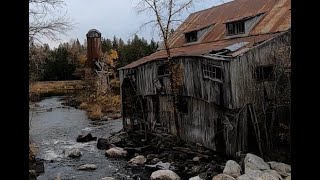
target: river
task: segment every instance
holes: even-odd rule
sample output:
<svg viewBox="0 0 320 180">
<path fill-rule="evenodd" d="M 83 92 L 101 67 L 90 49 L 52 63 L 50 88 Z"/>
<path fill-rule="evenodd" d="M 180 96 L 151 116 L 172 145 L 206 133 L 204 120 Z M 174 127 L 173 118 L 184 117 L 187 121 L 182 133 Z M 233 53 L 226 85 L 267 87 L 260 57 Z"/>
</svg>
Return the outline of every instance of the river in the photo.
<svg viewBox="0 0 320 180">
<path fill-rule="evenodd" d="M 90 133 L 95 137 L 102 138 L 100 137 L 108 138 L 113 132 L 117 132 L 122 129 L 122 123 L 121 119 L 101 122 L 95 122 L 88 119 L 85 111 L 62 105 L 64 96 L 58 97 L 49 97 L 31 105 L 29 113 L 31 121 L 30 124 L 30 137 L 36 145 L 38 150 L 37 157 L 45 160 L 45 172 L 38 176 L 37 180 L 45 180 L 58 179 L 69 180 L 73 179 L 82 180 L 97 180 L 106 177 L 113 177 L 117 179 L 129 179 L 129 176 L 124 173 L 120 173 L 127 162 L 123 159 L 113 159 L 105 156 L 105 151 L 96 148 L 97 141 L 93 141 L 85 143 L 80 143 L 76 142 L 77 135 Z M 63 150 L 64 150 L 74 148 L 79 148 L 82 153 L 82 157 L 73 159 L 68 157 L 64 157 Z M 95 164 L 98 168 L 93 171 L 83 171 L 77 170 L 77 167 L 84 164 Z"/>
</svg>

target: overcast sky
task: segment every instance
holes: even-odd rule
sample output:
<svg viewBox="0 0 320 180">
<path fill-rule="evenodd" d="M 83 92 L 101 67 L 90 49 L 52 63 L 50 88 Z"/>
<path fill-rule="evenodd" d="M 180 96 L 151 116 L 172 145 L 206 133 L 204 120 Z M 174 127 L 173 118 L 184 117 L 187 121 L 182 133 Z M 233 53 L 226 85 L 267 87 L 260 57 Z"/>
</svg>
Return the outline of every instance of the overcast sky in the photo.
<svg viewBox="0 0 320 180">
<path fill-rule="evenodd" d="M 49 44 L 51 48 L 53 47 L 57 47 L 60 42 L 66 42 L 67 42 L 71 39 L 78 39 L 82 44 L 86 37 L 86 33 L 91 29 L 97 29 L 102 33 L 102 37 L 112 39 L 114 35 L 119 38 L 121 37 L 125 42 L 127 39 L 132 38 L 133 34 L 138 31 L 139 27 L 145 22 L 147 22 L 150 17 L 145 14 L 136 14 L 135 7 L 138 0 L 65 0 L 66 5 L 62 11 L 67 11 L 67 16 L 72 19 L 75 24 L 75 28 L 68 33 L 70 35 L 61 37 L 62 41 L 58 42 L 47 41 L 45 40 L 43 41 Z M 199 11 L 200 10 L 209 8 L 213 6 L 221 4 L 222 0 L 196 0 L 194 8 L 192 8 L 191 12 Z M 143 37 L 149 41 L 152 38 L 159 41 L 158 33 L 156 32 L 152 33 L 152 28 L 146 28 L 138 33 L 138 36 Z M 223 0 L 224 2 L 228 2 L 231 0 Z"/>
</svg>

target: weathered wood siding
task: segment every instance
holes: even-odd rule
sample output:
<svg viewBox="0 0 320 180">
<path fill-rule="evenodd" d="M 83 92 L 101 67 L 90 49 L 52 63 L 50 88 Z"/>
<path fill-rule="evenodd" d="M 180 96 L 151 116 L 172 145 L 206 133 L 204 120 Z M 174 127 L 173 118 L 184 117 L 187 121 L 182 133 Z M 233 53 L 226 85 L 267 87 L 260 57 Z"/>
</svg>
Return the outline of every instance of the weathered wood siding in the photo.
<svg viewBox="0 0 320 180">
<path fill-rule="evenodd" d="M 249 103 L 253 103 L 260 107 L 265 98 L 264 89 L 269 97 L 273 94 L 272 90 L 273 82 L 269 81 L 259 82 L 255 80 L 254 76 L 255 68 L 259 66 L 270 65 L 275 63 L 273 57 L 275 51 L 289 41 L 290 37 L 290 33 L 286 33 L 279 37 L 271 40 L 267 42 L 263 43 L 248 51 L 241 56 L 239 56 L 235 59 L 230 62 L 230 75 L 231 89 L 232 105 L 232 109 L 240 108 Z"/>
<path fill-rule="evenodd" d="M 181 137 L 186 140 L 197 143 L 200 143 L 209 148 L 216 150 L 217 124 L 218 119 L 221 115 L 218 109 L 213 105 L 200 99 L 189 97 L 185 97 L 188 104 L 188 113 L 184 114 L 182 113 L 179 118 L 181 131 Z M 219 133 L 223 134 L 223 130 Z"/>
<path fill-rule="evenodd" d="M 229 69 L 228 62 L 224 62 L 198 57 L 182 57 L 175 59 L 175 62 L 181 64 L 184 71 L 184 74 L 182 90 L 182 96 L 188 96 L 202 99 L 208 102 L 213 103 L 218 105 L 222 105 L 222 101 L 228 107 L 231 102 L 231 98 L 229 89 L 230 85 L 230 81 L 228 73 Z M 138 94 L 144 96 L 153 95 L 157 95 L 157 90 L 155 84 L 156 81 L 161 80 L 164 86 L 163 94 L 171 94 L 170 89 L 170 81 L 168 76 L 158 77 L 158 66 L 164 63 L 163 61 L 155 61 L 150 63 L 137 67 L 136 76 L 137 82 L 136 80 L 137 90 Z M 221 66 L 223 73 L 223 78 L 222 83 L 207 79 L 204 78 L 201 67 L 201 63 L 208 63 Z M 126 69 L 121 71 L 122 77 L 119 79 L 122 80 L 125 75 L 129 73 L 130 69 Z"/>
</svg>

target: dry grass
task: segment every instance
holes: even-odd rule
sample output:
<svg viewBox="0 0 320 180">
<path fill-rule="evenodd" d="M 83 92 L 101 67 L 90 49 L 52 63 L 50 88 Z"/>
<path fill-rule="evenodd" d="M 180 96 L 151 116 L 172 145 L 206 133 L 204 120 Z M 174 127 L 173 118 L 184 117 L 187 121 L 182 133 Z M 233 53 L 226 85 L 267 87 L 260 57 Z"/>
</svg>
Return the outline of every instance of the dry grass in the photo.
<svg viewBox="0 0 320 180">
<path fill-rule="evenodd" d="M 88 108 L 88 103 L 84 102 L 82 102 L 79 106 L 80 109 L 85 110 Z"/>
<path fill-rule="evenodd" d="M 47 93 L 58 93 L 62 92 L 66 90 L 73 90 L 82 89 L 84 86 L 84 82 L 80 80 L 75 80 L 73 81 L 51 81 L 35 82 L 29 85 L 29 93 L 34 94 L 34 93 L 38 94 Z"/>
<path fill-rule="evenodd" d="M 100 105 L 95 104 L 93 105 L 88 107 L 87 111 L 88 117 L 89 119 L 93 120 L 97 120 L 102 118 L 103 116 L 102 110 Z"/>
</svg>

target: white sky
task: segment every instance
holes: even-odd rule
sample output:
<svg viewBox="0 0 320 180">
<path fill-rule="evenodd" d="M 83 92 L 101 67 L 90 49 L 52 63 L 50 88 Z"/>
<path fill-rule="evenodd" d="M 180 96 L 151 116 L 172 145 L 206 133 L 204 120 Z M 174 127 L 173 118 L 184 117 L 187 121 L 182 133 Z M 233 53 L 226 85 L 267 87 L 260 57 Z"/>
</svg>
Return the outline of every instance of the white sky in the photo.
<svg viewBox="0 0 320 180">
<path fill-rule="evenodd" d="M 118 38 L 122 38 L 126 42 L 130 38 L 132 38 L 134 33 L 138 31 L 139 27 L 151 18 L 145 14 L 136 14 L 135 7 L 138 0 L 65 0 L 66 5 L 63 11 L 67 11 L 67 16 L 75 22 L 75 27 L 72 31 L 68 32 L 68 36 L 62 36 L 60 42 L 51 42 L 53 41 L 43 40 L 46 44 L 47 42 L 51 48 L 56 47 L 62 42 L 67 42 L 71 39 L 77 39 L 77 37 L 82 44 L 86 37 L 86 33 L 91 29 L 97 29 L 102 33 L 102 37 L 112 39 L 114 35 Z M 196 0 L 195 5 L 191 12 L 193 12 L 209 8 L 213 6 L 221 4 L 223 2 L 228 2 L 231 0 Z M 152 38 L 159 41 L 158 33 L 152 31 L 152 28 L 146 28 L 138 33 L 138 37 L 143 37 L 149 41 Z M 186 16 L 181 18 L 185 19 L 188 14 Z"/>
</svg>

